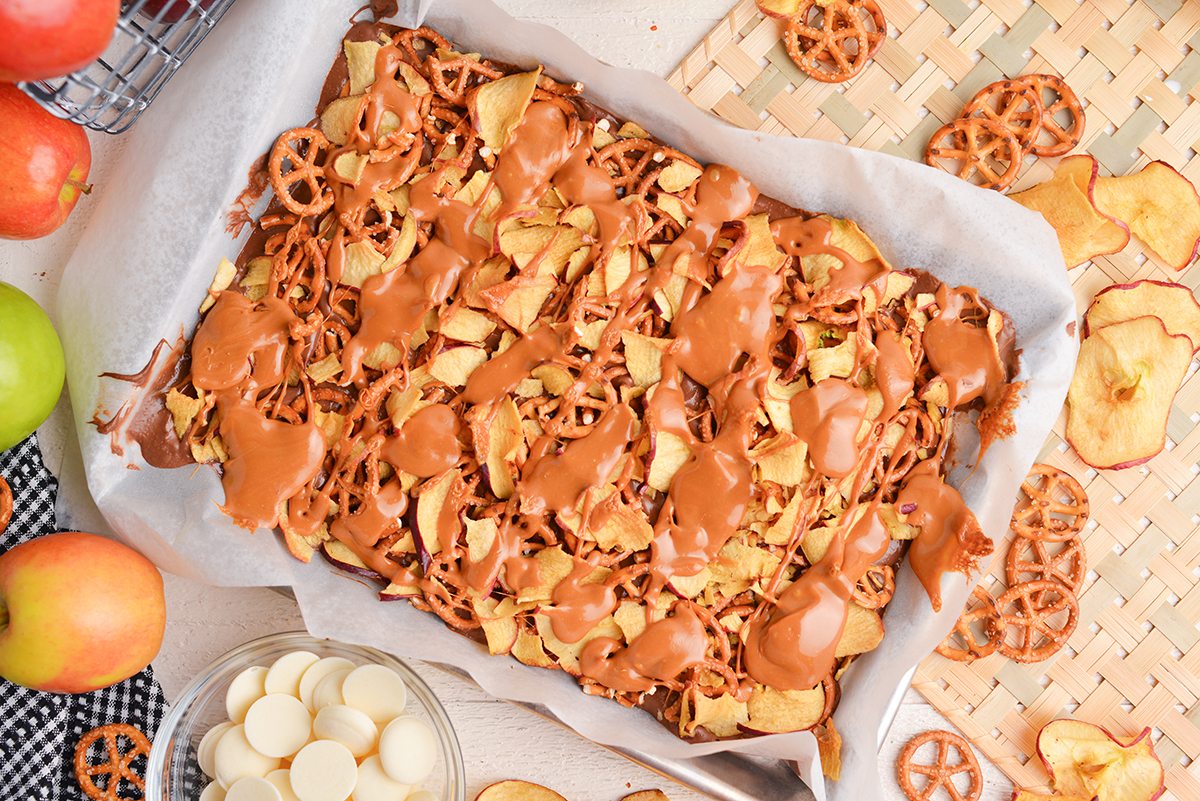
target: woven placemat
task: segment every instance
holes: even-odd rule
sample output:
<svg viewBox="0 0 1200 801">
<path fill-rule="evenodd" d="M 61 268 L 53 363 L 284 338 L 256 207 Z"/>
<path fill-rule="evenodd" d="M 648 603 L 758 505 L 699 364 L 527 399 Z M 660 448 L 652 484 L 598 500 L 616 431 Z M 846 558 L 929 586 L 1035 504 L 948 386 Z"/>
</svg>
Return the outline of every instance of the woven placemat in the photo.
<svg viewBox="0 0 1200 801">
<path fill-rule="evenodd" d="M 889 39 L 861 75 L 843 84 L 824 84 L 806 77 L 790 60 L 781 41 L 782 23 L 758 14 L 753 0 L 743 0 L 677 68 L 668 81 L 696 104 L 743 128 L 834 141 L 920 161 L 932 132 L 956 116 L 977 90 L 1000 78 L 1032 73 L 1060 74 L 1086 104 L 1087 129 L 1080 149 L 1097 157 L 1102 175 L 1128 175 L 1154 160 L 1166 161 L 1200 185 L 1200 2 L 1172 0 L 978 0 L 878 0 L 889 23 Z M 1090 572 L 1080 598 L 1080 625 L 1064 650 L 1046 662 L 1024 666 L 995 655 L 966 666 L 932 654 L 919 668 L 913 685 L 1019 787 L 1046 789 L 1048 777 L 1035 753 L 1035 733 L 1052 718 L 1074 717 L 1096 723 L 1124 736 L 1152 726 L 1157 752 L 1167 769 L 1165 799 L 1200 800 L 1200 494 L 1200 373 L 1193 372 L 1175 398 L 1168 426 L 1168 450 L 1138 469 L 1096 472 L 1082 463 L 1064 441 L 1065 409 L 1037 459 L 1070 472 L 1086 487 L 1094 518 L 1084 536 Z M 1200 267 L 1174 273 L 1136 239 L 1121 253 L 1103 257 L 1071 273 L 1081 314 L 1098 291 L 1111 284 L 1149 277 L 1200 286 Z M 1014 191 L 1049 178 L 1059 159 L 1028 160 Z M 983 583 L 997 594 L 1003 590 L 1006 543 L 997 543 L 997 554 Z"/>
</svg>

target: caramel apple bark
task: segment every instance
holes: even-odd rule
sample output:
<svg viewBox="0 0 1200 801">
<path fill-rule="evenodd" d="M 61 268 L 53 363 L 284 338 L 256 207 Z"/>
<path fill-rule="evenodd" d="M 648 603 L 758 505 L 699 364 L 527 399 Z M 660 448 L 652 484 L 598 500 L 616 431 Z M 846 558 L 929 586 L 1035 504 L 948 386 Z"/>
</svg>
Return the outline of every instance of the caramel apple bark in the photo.
<svg viewBox="0 0 1200 801">
<path fill-rule="evenodd" d="M 764 197 L 736 170 L 702 164 L 584 102 L 574 87 L 457 51 L 437 33 L 359 24 L 345 42 L 345 79 L 321 113 L 321 125 L 281 135 L 268 160 L 276 199 L 195 333 L 190 372 L 166 400 L 196 459 L 221 465 L 226 512 L 247 529 L 279 527 L 290 552 L 307 561 L 317 550 L 343 568 L 384 582 L 381 599 L 406 599 L 501 654 L 575 675 L 586 692 L 653 709 L 684 737 L 723 737 L 812 727 L 831 714 L 848 660 L 879 643 L 893 568 L 904 549 L 937 608 L 941 574 L 966 569 L 992 546 L 943 473 L 951 419 L 975 409 L 988 437 L 1004 431 L 1016 396 L 1006 363 L 1006 321 L 971 289 L 892 269 L 855 223 L 802 213 Z"/>
</svg>

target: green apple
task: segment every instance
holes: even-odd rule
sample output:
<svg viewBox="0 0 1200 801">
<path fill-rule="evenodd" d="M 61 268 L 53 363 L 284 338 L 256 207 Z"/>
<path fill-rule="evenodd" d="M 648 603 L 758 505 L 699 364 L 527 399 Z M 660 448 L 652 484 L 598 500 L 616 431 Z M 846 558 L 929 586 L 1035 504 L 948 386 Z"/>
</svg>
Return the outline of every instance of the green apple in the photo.
<svg viewBox="0 0 1200 801">
<path fill-rule="evenodd" d="M 4 451 L 25 439 L 43 422 L 56 405 L 62 390 L 65 374 L 64 354 L 58 336 L 48 316 L 33 299 L 15 287 L 0 281 L 0 451 Z"/>
<path fill-rule="evenodd" d="M 0 677 L 35 690 L 63 693 L 84 693 L 114 684 L 139 672 L 155 657 L 161 646 L 166 617 L 162 575 L 151 562 L 132 548 L 98 535 L 63 531 L 30 540 L 0 554 Z"/>
</svg>

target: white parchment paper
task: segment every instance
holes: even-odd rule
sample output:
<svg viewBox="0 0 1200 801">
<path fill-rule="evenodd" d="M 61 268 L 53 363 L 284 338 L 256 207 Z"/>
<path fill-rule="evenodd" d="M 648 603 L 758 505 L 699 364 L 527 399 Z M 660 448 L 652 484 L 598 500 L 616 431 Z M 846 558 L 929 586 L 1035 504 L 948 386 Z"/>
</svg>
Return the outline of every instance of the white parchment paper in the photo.
<svg viewBox="0 0 1200 801">
<path fill-rule="evenodd" d="M 797 760 L 806 779 L 815 774 L 815 741 L 808 732 L 705 745 L 683 744 L 643 713 L 582 694 L 569 676 L 486 655 L 486 650 L 403 603 L 379 603 L 371 589 L 334 571 L 318 558 L 306 566 L 291 558 L 272 532 L 246 533 L 216 509 L 224 494 L 210 469 L 157 470 L 145 464 L 135 444 L 116 454 L 109 436 L 97 434 L 93 417 L 107 418 L 131 399 L 128 384 L 100 377 L 101 372 L 134 373 L 146 365 L 157 342 L 179 343 L 195 327 L 197 310 L 220 257 L 233 257 L 241 247 L 225 230 L 227 210 L 247 183 L 247 171 L 281 131 L 311 121 L 321 84 L 359 0 L 310 0 L 299 14 L 295 0 L 256 0 L 236 4 L 145 114 L 64 275 L 58 312 L 79 439 L 90 492 L 110 526 L 164 569 L 218 585 L 292 585 L 312 634 L 371 645 L 397 654 L 457 665 L 495 696 L 542 704 L 579 733 L 594 740 L 674 759 L 727 750 Z M 552 76 L 585 82 L 587 97 L 703 161 L 725 163 L 741 171 L 764 192 L 799 207 L 855 219 L 895 266 L 928 270 L 952 284 L 970 284 L 1010 314 L 1015 325 L 1028 391 L 1016 417 L 1018 435 L 993 447 L 974 474 L 961 471 L 959 487 L 989 535 L 1005 532 L 1016 490 L 1061 408 L 1078 346 L 1067 325 L 1076 322 L 1075 303 L 1054 234 L 1039 216 L 1004 198 L 923 166 L 835 144 L 767 136 L 730 127 L 694 107 L 654 74 L 604 66 L 551 28 L 515 21 L 485 0 L 408 0 L 394 21 L 411 24 L 421 18 L 467 49 L 528 67 L 542 62 Z M 880 647 L 857 661 L 843 682 L 844 692 L 835 720 L 844 738 L 842 781 L 827 786 L 833 800 L 880 797 L 876 732 L 893 689 L 950 629 L 970 589 L 967 578 L 953 573 L 944 580 L 944 612 L 934 615 L 915 576 L 904 569 L 885 619 L 888 633 Z M 814 781 L 816 795 L 826 797 L 824 782 Z"/>
</svg>

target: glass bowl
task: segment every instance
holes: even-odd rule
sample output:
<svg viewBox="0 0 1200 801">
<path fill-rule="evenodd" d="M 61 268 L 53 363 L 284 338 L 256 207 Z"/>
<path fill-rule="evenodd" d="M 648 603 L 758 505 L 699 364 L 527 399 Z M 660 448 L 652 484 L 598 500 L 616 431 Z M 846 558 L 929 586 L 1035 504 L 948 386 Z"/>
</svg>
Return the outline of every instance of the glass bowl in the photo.
<svg viewBox="0 0 1200 801">
<path fill-rule="evenodd" d="M 196 801 L 208 781 L 197 764 L 196 748 L 204 734 L 212 727 L 228 719 L 225 704 L 226 692 L 236 676 L 251 666 L 269 666 L 282 655 L 295 650 L 307 650 L 321 657 L 340 656 L 359 664 L 377 663 L 389 667 L 401 676 L 408 688 L 407 713 L 422 719 L 432 727 L 439 745 L 438 762 L 421 787 L 443 801 L 465 801 L 465 770 L 460 747 L 446 712 L 429 687 L 412 669 L 392 656 L 371 648 L 315 638 L 305 632 L 285 632 L 266 636 L 246 643 L 224 654 L 199 673 L 180 693 L 154 737 L 147 768 L 145 798 L 154 801 Z"/>
</svg>

